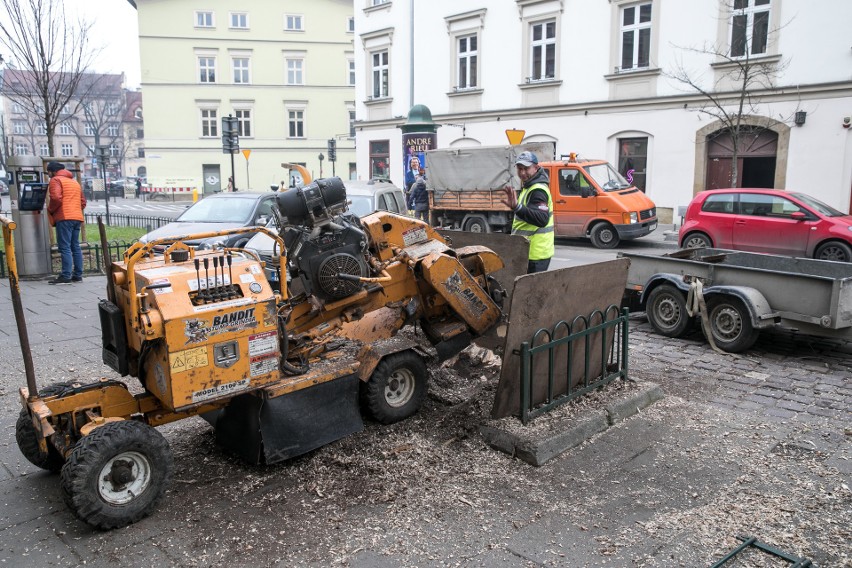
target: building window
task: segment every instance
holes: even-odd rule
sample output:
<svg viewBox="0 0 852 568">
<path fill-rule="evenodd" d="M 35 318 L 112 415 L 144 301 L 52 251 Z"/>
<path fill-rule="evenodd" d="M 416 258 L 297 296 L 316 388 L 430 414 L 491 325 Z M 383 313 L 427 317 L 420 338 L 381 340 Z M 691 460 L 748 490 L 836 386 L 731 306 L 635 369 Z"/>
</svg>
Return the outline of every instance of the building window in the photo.
<svg viewBox="0 0 852 568">
<path fill-rule="evenodd" d="M 303 85 L 304 83 L 303 69 L 304 59 L 286 59 L 287 75 L 287 80 L 286 84 L 291 85 Z"/>
<path fill-rule="evenodd" d="M 556 20 L 547 20 L 546 21 L 538 22 L 531 24 L 530 33 L 531 31 L 531 69 L 530 80 L 535 81 L 546 80 L 555 78 L 556 57 Z"/>
<path fill-rule="evenodd" d="M 304 110 L 288 110 L 288 138 L 304 138 Z"/>
<path fill-rule="evenodd" d="M 371 179 L 389 179 L 389 140 L 378 140 L 376 141 L 371 141 L 369 146 L 370 152 L 370 167 Z"/>
<path fill-rule="evenodd" d="M 731 30 L 731 57 L 743 57 L 747 55 L 757 55 L 766 54 L 769 29 L 770 0 L 734 0 L 733 7 Z"/>
<path fill-rule="evenodd" d="M 95 134 L 95 129 L 91 123 L 86 123 L 84 126 L 84 135 L 87 136 L 94 136 Z"/>
<path fill-rule="evenodd" d="M 21 121 L 14 121 L 13 124 L 13 133 L 17 135 L 21 135 L 25 134 L 25 123 Z"/>
<path fill-rule="evenodd" d="M 144 137 L 144 130 L 140 128 L 136 130 L 136 138 L 139 139 L 143 139 Z"/>
<path fill-rule="evenodd" d="M 349 33 L 354 33 L 355 29 L 355 18 L 353 17 L 347 17 L 346 27 L 346 31 Z"/>
<path fill-rule="evenodd" d="M 62 143 L 61 146 L 61 156 L 65 157 L 69 157 L 73 156 L 73 148 L 72 144 L 68 143 Z"/>
<path fill-rule="evenodd" d="M 241 137 L 252 137 L 251 113 L 251 109 L 235 109 L 234 114 L 237 119 L 238 131 L 238 135 Z"/>
<path fill-rule="evenodd" d="M 120 104 L 115 101 L 108 101 L 106 104 L 106 111 L 107 115 L 112 116 L 119 114 L 120 110 Z"/>
<path fill-rule="evenodd" d="M 49 156 L 49 148 L 48 144 L 44 143 L 40 145 L 39 153 L 40 151 L 40 156 L 44 157 Z"/>
<path fill-rule="evenodd" d="M 457 89 L 467 89 L 476 88 L 478 84 L 478 75 L 477 71 L 478 57 L 478 36 L 475 34 L 457 38 L 458 58 L 458 78 Z"/>
<path fill-rule="evenodd" d="M 116 124 L 109 124 L 107 130 L 107 135 L 111 137 L 117 137 L 119 134 L 119 126 Z"/>
<path fill-rule="evenodd" d="M 247 13 L 230 13 L 230 28 L 235 29 L 248 29 L 248 17 Z"/>
<path fill-rule="evenodd" d="M 390 0 L 370 0 L 370 5 L 375 6 L 377 6 L 385 4 L 390 2 Z"/>
<path fill-rule="evenodd" d="M 348 85 L 354 86 L 356 83 L 355 60 L 349 59 L 347 63 L 348 67 Z"/>
<path fill-rule="evenodd" d="M 28 155 L 28 149 L 26 145 L 24 144 L 20 144 L 20 143 L 15 145 L 15 155 L 21 156 Z"/>
<path fill-rule="evenodd" d="M 250 84 L 249 59 L 242 57 L 236 58 L 232 58 L 233 76 L 233 80 L 234 84 Z"/>
<path fill-rule="evenodd" d="M 649 63 L 651 36 L 651 25 L 652 3 L 646 3 L 622 8 L 621 27 L 621 70 L 648 68 Z"/>
<path fill-rule="evenodd" d="M 203 57 L 198 57 L 199 73 L 199 79 L 200 83 L 216 83 L 216 73 L 215 69 L 216 65 L 216 57 L 201 56 Z"/>
<path fill-rule="evenodd" d="M 285 30 L 290 31 L 303 31 L 303 15 L 293 15 L 289 14 L 285 16 Z"/>
<path fill-rule="evenodd" d="M 86 157 L 93 157 L 95 154 L 94 150 L 94 146 L 86 146 Z"/>
<path fill-rule="evenodd" d="M 142 109 L 141 108 L 137 108 L 134 112 L 134 117 L 138 119 L 142 119 L 143 117 Z"/>
<path fill-rule="evenodd" d="M 113 143 L 114 144 L 110 144 L 109 148 L 110 156 L 113 157 L 118 157 L 119 155 L 119 149 L 117 145 Z"/>
<path fill-rule="evenodd" d="M 195 26 L 201 28 L 210 28 L 214 27 L 214 16 L 213 12 L 209 11 L 196 11 L 195 14 Z"/>
<path fill-rule="evenodd" d="M 647 136 L 639 138 L 622 138 L 618 140 L 619 146 L 619 153 L 618 170 L 627 181 L 642 191 L 646 191 L 648 140 Z"/>
<path fill-rule="evenodd" d="M 137 157 L 140 158 L 144 158 L 145 156 L 145 149 L 141 147 L 137 149 Z"/>
<path fill-rule="evenodd" d="M 349 138 L 355 139 L 356 135 L 355 126 L 356 117 L 356 113 L 353 109 L 349 111 Z"/>
<path fill-rule="evenodd" d="M 47 133 L 47 129 L 46 124 L 42 123 L 41 123 L 37 125 L 36 130 L 36 134 L 39 135 L 46 135 Z"/>
<path fill-rule="evenodd" d="M 13 103 L 12 108 L 12 112 L 16 114 L 22 114 L 23 110 L 20 104 L 18 103 Z"/>
<path fill-rule="evenodd" d="M 201 133 L 202 137 L 218 137 L 218 114 L 217 109 L 200 109 L 201 117 Z"/>
<path fill-rule="evenodd" d="M 71 114 L 71 108 L 69 103 L 65 103 L 67 104 L 64 104 L 62 110 L 62 114 L 69 115 L 67 114 Z"/>
<path fill-rule="evenodd" d="M 389 97 L 389 68 L 388 64 L 389 58 L 389 52 L 386 50 L 371 53 L 372 65 L 372 98 L 376 99 L 381 98 Z"/>
</svg>

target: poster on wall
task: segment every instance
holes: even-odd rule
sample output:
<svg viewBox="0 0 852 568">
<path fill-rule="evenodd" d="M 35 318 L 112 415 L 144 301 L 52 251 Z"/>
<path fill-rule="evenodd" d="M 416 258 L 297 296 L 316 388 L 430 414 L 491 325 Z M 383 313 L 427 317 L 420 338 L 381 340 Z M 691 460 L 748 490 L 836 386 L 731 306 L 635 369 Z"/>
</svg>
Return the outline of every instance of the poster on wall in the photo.
<svg viewBox="0 0 852 568">
<path fill-rule="evenodd" d="M 411 187 L 421 176 L 424 180 L 426 176 L 425 167 L 425 151 L 436 148 L 436 140 L 437 134 L 433 132 L 421 132 L 417 133 L 403 133 L 403 166 L 405 174 L 404 179 L 404 189 L 407 195 Z"/>
</svg>

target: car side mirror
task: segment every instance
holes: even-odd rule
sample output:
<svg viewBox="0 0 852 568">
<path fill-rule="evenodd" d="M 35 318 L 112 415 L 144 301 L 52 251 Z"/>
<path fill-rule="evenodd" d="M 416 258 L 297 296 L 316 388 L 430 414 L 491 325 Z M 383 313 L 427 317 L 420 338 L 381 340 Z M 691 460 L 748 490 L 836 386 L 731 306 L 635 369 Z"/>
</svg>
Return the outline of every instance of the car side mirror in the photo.
<svg viewBox="0 0 852 568">
<path fill-rule="evenodd" d="M 790 214 L 791 219 L 798 221 L 803 221 L 807 219 L 807 215 L 804 212 L 800 211 L 796 211 Z"/>
</svg>

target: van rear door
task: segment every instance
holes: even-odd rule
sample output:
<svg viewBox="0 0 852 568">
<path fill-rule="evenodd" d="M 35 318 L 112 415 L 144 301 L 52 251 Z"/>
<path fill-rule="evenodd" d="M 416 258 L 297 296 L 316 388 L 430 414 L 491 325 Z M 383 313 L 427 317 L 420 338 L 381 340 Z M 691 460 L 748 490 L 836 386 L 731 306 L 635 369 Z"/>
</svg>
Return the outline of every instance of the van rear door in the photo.
<svg viewBox="0 0 852 568">
<path fill-rule="evenodd" d="M 586 178 L 581 170 L 563 165 L 554 165 L 551 170 L 551 189 L 554 206 L 554 219 L 556 235 L 567 237 L 584 237 L 586 223 L 597 214 L 597 200 L 596 191 L 592 183 Z"/>
</svg>

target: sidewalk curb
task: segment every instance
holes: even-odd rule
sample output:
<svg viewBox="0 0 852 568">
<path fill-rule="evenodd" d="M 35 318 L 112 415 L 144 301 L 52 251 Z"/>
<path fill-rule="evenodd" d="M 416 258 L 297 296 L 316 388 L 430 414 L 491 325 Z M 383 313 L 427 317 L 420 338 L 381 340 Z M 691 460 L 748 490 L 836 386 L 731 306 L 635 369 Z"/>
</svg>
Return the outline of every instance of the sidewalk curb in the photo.
<svg viewBox="0 0 852 568">
<path fill-rule="evenodd" d="M 661 387 L 654 383 L 645 383 L 638 392 L 607 404 L 603 409 L 597 410 L 580 417 L 574 417 L 555 427 L 557 434 L 549 435 L 517 434 L 494 426 L 480 425 L 480 433 L 491 447 L 535 466 L 541 466 L 551 459 L 581 444 L 592 437 L 629 418 L 664 397 Z"/>
</svg>

